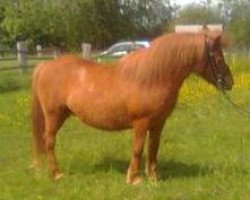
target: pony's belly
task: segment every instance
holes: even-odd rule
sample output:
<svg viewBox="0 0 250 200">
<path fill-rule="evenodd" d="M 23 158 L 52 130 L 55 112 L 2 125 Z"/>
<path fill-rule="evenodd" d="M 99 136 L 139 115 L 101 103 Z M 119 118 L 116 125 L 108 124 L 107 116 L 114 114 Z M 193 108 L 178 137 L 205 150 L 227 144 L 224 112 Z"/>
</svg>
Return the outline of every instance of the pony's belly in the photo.
<svg viewBox="0 0 250 200">
<path fill-rule="evenodd" d="M 102 88 L 100 84 L 89 84 L 80 84 L 84 86 L 82 88 L 78 88 L 70 94 L 68 96 L 66 105 L 72 113 L 82 121 L 87 124 L 94 127 L 101 129 L 108 130 L 120 130 L 130 128 L 131 126 L 127 109 L 126 103 L 122 97 L 118 92 L 114 92 L 117 90 L 109 90 Z"/>
<path fill-rule="evenodd" d="M 94 127 L 105 130 L 120 130 L 127 129 L 131 127 L 131 123 L 129 121 L 128 117 L 124 115 L 115 115 L 115 113 L 108 113 L 110 114 L 105 113 L 101 113 L 95 112 L 97 113 L 87 114 L 88 113 L 83 114 L 79 114 L 77 117 L 81 119 L 81 121 L 82 121 L 87 124 Z"/>
<path fill-rule="evenodd" d="M 127 112 L 124 106 L 115 104 L 111 105 L 106 103 L 97 103 L 93 100 L 92 102 L 88 102 L 87 104 L 86 102 L 79 104 L 81 103 L 71 102 L 69 106 L 67 107 L 71 110 L 72 114 L 79 118 L 81 121 L 89 125 L 100 129 L 109 130 L 119 130 L 126 129 L 131 127 L 131 123 Z"/>
</svg>

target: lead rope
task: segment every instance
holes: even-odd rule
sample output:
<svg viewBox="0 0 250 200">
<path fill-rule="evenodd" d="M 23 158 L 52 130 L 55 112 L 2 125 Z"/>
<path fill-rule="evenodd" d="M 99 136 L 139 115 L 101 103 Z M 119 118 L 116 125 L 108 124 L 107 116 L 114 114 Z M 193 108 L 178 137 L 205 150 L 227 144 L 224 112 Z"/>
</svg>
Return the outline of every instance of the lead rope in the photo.
<svg viewBox="0 0 250 200">
<path fill-rule="evenodd" d="M 233 100 L 232 99 L 226 91 L 221 91 L 225 99 L 234 107 L 237 112 L 244 115 L 248 117 L 247 119 L 250 120 L 250 111 L 248 110 L 247 110 L 241 106 L 239 105 Z"/>
<path fill-rule="evenodd" d="M 244 115 L 244 117 L 247 116 L 246 120 L 250 120 L 250 111 L 237 104 L 230 96 L 225 90 L 220 90 L 223 96 L 239 114 Z M 210 52 L 210 51 L 207 38 L 206 39 L 205 47 L 206 49 L 206 53 L 208 58 L 208 62 L 210 65 L 211 66 L 210 69 L 212 73 L 214 78 L 215 78 L 217 82 L 218 80 L 217 74 L 214 68 L 215 66 L 217 69 L 217 64 L 214 59 L 210 59 L 212 58 L 212 52 Z M 241 152 L 240 161 L 243 167 L 244 160 L 243 156 L 244 148 L 244 140 L 243 136 L 241 136 L 240 141 Z M 244 184 L 242 177 L 241 176 L 241 182 L 243 186 Z M 242 197 L 243 199 L 243 195 L 242 193 Z"/>
<path fill-rule="evenodd" d="M 243 114 L 245 118 L 245 116 L 248 117 L 243 119 L 246 119 L 248 122 L 250 119 L 250 111 L 246 109 L 239 105 L 233 100 L 232 99 L 226 91 L 221 91 L 225 99 L 234 107 L 237 112 L 243 116 Z M 244 156 L 244 149 L 245 151 L 244 143 L 244 139 L 242 135 L 240 139 L 241 154 L 239 160 L 240 158 L 240 162 L 243 167 L 244 165 L 244 159 L 245 161 L 243 154 Z M 241 174 L 241 183 L 244 188 L 244 182 Z M 242 194 L 242 199 L 243 197 L 243 192 Z"/>
</svg>

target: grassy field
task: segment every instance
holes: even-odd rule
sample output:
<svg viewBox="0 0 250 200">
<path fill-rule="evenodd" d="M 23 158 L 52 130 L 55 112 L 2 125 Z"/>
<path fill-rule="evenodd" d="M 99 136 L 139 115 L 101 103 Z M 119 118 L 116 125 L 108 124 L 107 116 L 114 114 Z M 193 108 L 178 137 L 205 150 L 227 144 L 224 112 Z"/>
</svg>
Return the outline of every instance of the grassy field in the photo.
<svg viewBox="0 0 250 200">
<path fill-rule="evenodd" d="M 163 132 L 159 154 L 159 167 L 161 179 L 157 184 L 153 184 L 146 180 L 138 186 L 130 186 L 125 183 L 125 179 L 131 151 L 131 136 L 130 131 L 108 133 L 85 126 L 75 118 L 71 118 L 61 129 L 57 145 L 57 155 L 66 176 L 62 181 L 54 182 L 49 179 L 46 168 L 36 175 L 29 170 L 30 158 L 30 95 L 29 91 L 30 77 L 29 71 L 25 74 L 21 74 L 17 71 L 0 71 L 0 200 L 44 200 L 92 199 L 100 200 L 105 199 L 109 200 L 124 199 L 149 200 L 153 199 L 188 200 L 204 200 L 208 199 L 229 200 L 250 200 L 250 117 L 238 111 L 214 89 L 199 79 L 192 77 L 186 82 L 181 91 L 179 102 L 173 115 L 168 119 Z M 244 58 L 235 60 L 229 59 L 234 72 L 236 85 L 234 89 L 230 94 L 236 103 L 250 111 L 250 59 Z M 14 65 L 12 61 L 0 61 L 0 67 Z"/>
</svg>

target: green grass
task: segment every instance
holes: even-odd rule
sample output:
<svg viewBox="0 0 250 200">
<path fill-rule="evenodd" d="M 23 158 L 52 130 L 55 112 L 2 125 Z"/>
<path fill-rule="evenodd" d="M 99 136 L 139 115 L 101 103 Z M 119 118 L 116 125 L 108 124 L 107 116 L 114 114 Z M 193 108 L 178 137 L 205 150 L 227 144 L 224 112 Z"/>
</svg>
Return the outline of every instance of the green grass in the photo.
<svg viewBox="0 0 250 200">
<path fill-rule="evenodd" d="M 0 91 L 0 200 L 22 199 L 33 200 L 96 199 L 137 199 L 146 200 L 156 199 L 191 200 L 195 199 L 200 200 L 213 199 L 224 200 L 250 200 L 250 117 L 239 112 L 219 94 L 202 82 L 196 90 L 196 79 L 189 80 L 184 87 L 178 104 L 172 116 L 168 119 L 163 131 L 159 156 L 159 167 L 161 179 L 157 184 L 153 184 L 146 180 L 138 186 L 130 186 L 125 183 L 125 179 L 131 151 L 131 136 L 130 131 L 117 132 L 111 133 L 94 129 L 84 125 L 76 119 L 72 118 L 66 122 L 60 132 L 57 143 L 57 155 L 66 177 L 57 183 L 49 179 L 46 167 L 39 174 L 35 174 L 29 170 L 31 152 L 30 143 L 30 97 L 29 92 L 30 76 L 29 72 L 23 76 L 13 71 L 9 71 L 8 78 L 18 81 L 18 88 L 9 87 L 4 91 Z M 250 84 L 240 85 L 237 78 L 236 87 L 230 94 L 235 101 L 243 107 L 250 110 Z M 239 73 L 249 79 L 249 71 L 240 65 L 240 70 L 235 69 L 235 76 Z M 0 79 L 5 76 L 0 71 Z M 5 85 L 6 80 L 1 83 Z"/>
</svg>

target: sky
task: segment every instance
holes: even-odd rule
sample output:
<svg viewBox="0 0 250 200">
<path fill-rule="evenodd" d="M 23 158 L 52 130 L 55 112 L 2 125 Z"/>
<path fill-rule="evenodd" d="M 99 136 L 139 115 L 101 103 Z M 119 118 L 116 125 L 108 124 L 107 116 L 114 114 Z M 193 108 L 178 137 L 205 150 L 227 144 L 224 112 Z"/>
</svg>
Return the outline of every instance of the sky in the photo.
<svg viewBox="0 0 250 200">
<path fill-rule="evenodd" d="M 199 1 L 191 0 L 172 0 L 170 1 L 175 2 L 179 5 L 183 5 L 194 2 L 198 2 Z"/>
<path fill-rule="evenodd" d="M 185 5 L 191 3 L 198 3 L 202 1 L 200 0 L 169 0 L 173 3 L 175 3 L 182 6 L 183 5 Z M 219 1 L 214 0 L 213 3 L 218 3 Z M 205 2 L 206 2 L 206 0 L 202 0 Z"/>
</svg>

